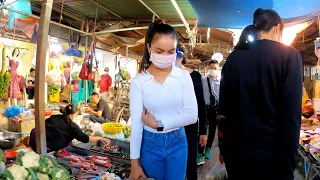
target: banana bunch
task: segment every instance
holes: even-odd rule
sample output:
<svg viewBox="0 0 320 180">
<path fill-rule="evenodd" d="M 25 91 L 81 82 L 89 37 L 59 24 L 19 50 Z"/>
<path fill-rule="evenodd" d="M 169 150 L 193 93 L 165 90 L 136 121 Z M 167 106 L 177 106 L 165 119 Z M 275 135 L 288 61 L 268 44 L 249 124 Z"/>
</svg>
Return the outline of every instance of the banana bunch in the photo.
<svg viewBox="0 0 320 180">
<path fill-rule="evenodd" d="M 7 71 L 3 74 L 5 75 L 0 75 L 0 98 L 3 99 L 7 98 L 8 92 L 7 94 L 8 90 L 9 85 L 10 87 L 11 76 L 9 72 Z"/>
</svg>

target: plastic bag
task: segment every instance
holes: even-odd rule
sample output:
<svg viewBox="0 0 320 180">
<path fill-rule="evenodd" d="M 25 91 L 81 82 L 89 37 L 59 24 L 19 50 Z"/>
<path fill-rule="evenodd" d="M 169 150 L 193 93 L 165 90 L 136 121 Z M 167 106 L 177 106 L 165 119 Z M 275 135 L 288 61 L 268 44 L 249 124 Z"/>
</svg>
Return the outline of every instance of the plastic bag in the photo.
<svg viewBox="0 0 320 180">
<path fill-rule="evenodd" d="M 206 180 L 227 180 L 227 173 L 226 169 L 225 164 L 222 164 L 218 161 L 208 173 L 206 176 Z"/>
</svg>

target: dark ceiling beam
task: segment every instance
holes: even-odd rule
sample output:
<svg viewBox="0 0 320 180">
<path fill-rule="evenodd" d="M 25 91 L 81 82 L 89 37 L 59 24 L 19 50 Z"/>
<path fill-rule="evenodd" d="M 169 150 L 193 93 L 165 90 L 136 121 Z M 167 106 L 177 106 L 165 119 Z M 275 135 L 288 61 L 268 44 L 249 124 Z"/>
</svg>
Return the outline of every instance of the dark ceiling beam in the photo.
<svg viewBox="0 0 320 180">
<path fill-rule="evenodd" d="M 91 2 L 96 4 L 103 9 L 116 16 L 121 19 L 124 19 L 122 17 L 111 10 L 103 5 L 99 3 L 95 0 L 90 0 Z"/>
<path fill-rule="evenodd" d="M 64 15 L 76 21 L 81 23 L 82 22 L 82 18 L 80 18 L 66 11 L 62 11 L 62 15 Z M 53 6 L 52 9 L 53 10 L 59 13 L 61 12 L 61 9 L 57 7 Z"/>
<path fill-rule="evenodd" d="M 123 21 L 127 21 L 134 22 L 145 23 L 150 24 L 152 22 L 152 18 L 125 18 L 121 20 Z M 107 18 L 103 19 L 97 19 L 97 22 L 117 22 L 120 20 L 117 18 Z M 163 19 L 166 23 L 170 24 L 181 23 L 181 20 L 179 19 L 173 18 L 175 19 Z M 197 20 L 187 20 L 187 22 L 191 25 L 189 26 L 197 24 Z M 93 19 L 88 19 L 91 20 L 95 20 Z"/>
<path fill-rule="evenodd" d="M 71 2 L 75 2 L 80 0 L 54 0 L 53 3 L 62 3 L 64 1 L 66 3 Z M 42 0 L 31 0 L 31 2 L 42 2 Z"/>
</svg>

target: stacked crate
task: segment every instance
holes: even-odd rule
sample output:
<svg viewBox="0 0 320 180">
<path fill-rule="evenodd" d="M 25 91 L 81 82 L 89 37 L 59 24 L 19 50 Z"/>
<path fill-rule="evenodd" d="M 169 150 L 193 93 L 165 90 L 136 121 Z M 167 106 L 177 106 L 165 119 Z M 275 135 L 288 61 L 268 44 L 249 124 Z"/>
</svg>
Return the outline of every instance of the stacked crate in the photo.
<svg viewBox="0 0 320 180">
<path fill-rule="evenodd" d="M 129 96 L 130 90 L 130 83 L 126 82 L 121 82 L 119 86 L 119 90 L 117 94 L 116 101 L 114 108 L 113 115 L 115 120 L 115 118 L 123 108 L 123 111 L 122 118 L 127 121 L 129 119 L 130 115 L 130 108 L 129 110 L 130 102 Z"/>
</svg>

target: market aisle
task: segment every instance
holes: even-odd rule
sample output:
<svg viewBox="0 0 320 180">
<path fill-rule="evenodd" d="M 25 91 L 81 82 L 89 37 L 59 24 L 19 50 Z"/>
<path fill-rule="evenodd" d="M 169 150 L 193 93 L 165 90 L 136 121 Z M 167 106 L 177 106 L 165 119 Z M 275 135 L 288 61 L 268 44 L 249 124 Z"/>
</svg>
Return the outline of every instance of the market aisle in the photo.
<svg viewBox="0 0 320 180">
<path fill-rule="evenodd" d="M 198 168 L 198 180 L 206 180 L 206 175 L 218 160 L 219 150 L 218 146 L 217 135 L 216 137 L 213 145 L 212 152 L 213 158 L 209 160 L 206 161 L 206 163 Z M 293 180 L 304 180 L 305 178 L 297 171 L 295 171 L 295 179 Z"/>
</svg>

